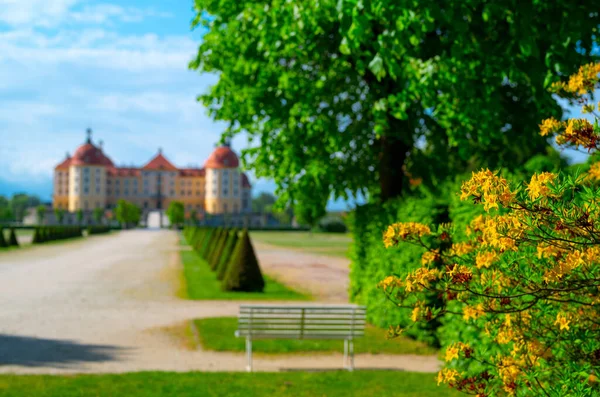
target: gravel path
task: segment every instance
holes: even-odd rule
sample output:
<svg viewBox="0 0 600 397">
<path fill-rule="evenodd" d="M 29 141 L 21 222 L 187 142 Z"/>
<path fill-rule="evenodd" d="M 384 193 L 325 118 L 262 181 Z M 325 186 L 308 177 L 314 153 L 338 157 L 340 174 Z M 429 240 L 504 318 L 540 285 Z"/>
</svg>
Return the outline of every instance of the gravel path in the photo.
<svg viewBox="0 0 600 397">
<path fill-rule="evenodd" d="M 299 290 L 307 291 L 319 301 L 331 303 L 348 303 L 349 271 L 350 260 L 332 256 L 318 255 L 256 242 L 253 242 L 261 266 L 266 272 L 285 284 L 294 287 Z"/>
<path fill-rule="evenodd" d="M 244 353 L 218 353 L 186 348 L 178 337 L 164 330 L 181 328 L 192 318 L 236 315 L 240 302 L 224 301 L 185 301 L 175 297 L 179 272 L 177 235 L 173 232 L 136 230 L 65 243 L 0 253 L 0 373 L 110 373 L 146 370 L 183 371 L 243 371 L 245 367 Z M 323 355 L 288 355 L 274 358 L 256 356 L 254 366 L 257 371 L 275 371 L 284 369 L 341 368 L 342 353 Z M 372 355 L 356 355 L 357 368 L 382 368 L 429 372 L 437 369 L 438 363 L 435 357 Z M 268 263 L 269 254 L 256 247 L 268 273 L 278 268 L 277 261 Z M 309 260 L 296 252 L 289 260 Z"/>
</svg>

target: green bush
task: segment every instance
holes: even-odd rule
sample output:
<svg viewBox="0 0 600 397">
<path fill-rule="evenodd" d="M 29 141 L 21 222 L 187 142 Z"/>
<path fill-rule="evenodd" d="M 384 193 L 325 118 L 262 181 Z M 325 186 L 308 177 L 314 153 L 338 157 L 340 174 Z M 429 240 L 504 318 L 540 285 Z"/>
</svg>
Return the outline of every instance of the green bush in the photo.
<svg viewBox="0 0 600 397">
<path fill-rule="evenodd" d="M 19 244 L 16 235 L 15 229 L 11 227 L 10 231 L 10 235 L 8 244 L 11 246 L 17 246 L 18 248 Z"/>
<path fill-rule="evenodd" d="M 93 226 L 89 226 L 87 230 L 88 230 L 88 234 L 91 235 L 101 234 L 108 233 L 110 232 L 110 228 L 109 226 L 101 225 L 97 225 Z"/>
<path fill-rule="evenodd" d="M 239 237 L 233 256 L 223 280 L 222 288 L 227 291 L 260 292 L 264 290 L 265 283 L 254 251 L 247 231 L 245 229 Z"/>
<path fill-rule="evenodd" d="M 339 218 L 325 218 L 319 222 L 318 227 L 319 231 L 323 232 L 334 233 L 347 233 L 347 228 L 343 220 Z"/>
<path fill-rule="evenodd" d="M 239 231 L 237 229 L 233 229 L 228 233 L 226 243 L 222 252 L 220 256 L 219 261 L 217 268 L 217 279 L 222 281 L 225 275 L 238 239 L 238 235 Z"/>
<path fill-rule="evenodd" d="M 4 232 L 2 228 L 0 228 L 0 248 L 4 248 L 9 246 L 8 245 L 5 239 Z"/>
</svg>

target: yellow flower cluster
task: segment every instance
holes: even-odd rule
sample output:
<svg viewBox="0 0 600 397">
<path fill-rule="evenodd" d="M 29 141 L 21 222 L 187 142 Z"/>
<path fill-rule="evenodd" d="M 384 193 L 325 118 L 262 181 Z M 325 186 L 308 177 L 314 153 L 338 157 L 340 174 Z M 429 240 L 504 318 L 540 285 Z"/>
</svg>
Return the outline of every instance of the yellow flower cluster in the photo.
<svg viewBox="0 0 600 397">
<path fill-rule="evenodd" d="M 421 290 L 429 285 L 430 282 L 436 280 L 439 276 L 440 273 L 438 269 L 431 269 L 422 267 L 417 269 L 413 272 L 408 274 L 406 278 L 405 287 L 407 292 L 410 292 L 416 289 Z"/>
<path fill-rule="evenodd" d="M 489 268 L 492 264 L 498 257 L 497 253 L 496 252 L 488 251 L 481 251 L 477 253 L 475 261 L 476 265 L 478 269 L 481 269 L 482 267 Z"/>
<path fill-rule="evenodd" d="M 457 381 L 460 376 L 459 372 L 457 370 L 444 368 L 438 372 L 437 380 L 438 386 L 442 383 L 453 383 Z"/>
<path fill-rule="evenodd" d="M 592 164 L 587 174 L 587 179 L 593 181 L 600 181 L 600 162 L 598 162 Z"/>
<path fill-rule="evenodd" d="M 566 275 L 570 273 L 575 269 L 586 263 L 585 258 L 586 255 L 580 251 L 571 251 L 564 257 L 551 269 L 545 272 L 544 277 L 544 282 L 555 282 L 559 281 Z"/>
<path fill-rule="evenodd" d="M 531 200 L 534 200 L 540 197 L 546 197 L 550 194 L 550 190 L 548 186 L 551 183 L 556 179 L 557 175 L 549 172 L 541 172 L 543 173 L 533 175 L 527 188 L 528 194 Z"/>
<path fill-rule="evenodd" d="M 510 395 L 514 395 L 515 391 L 516 381 L 521 372 L 521 370 L 517 362 L 513 358 L 509 357 L 503 357 L 498 360 L 498 371 L 501 378 L 504 384 L 504 390 Z"/>
<path fill-rule="evenodd" d="M 557 91 L 563 90 L 571 94 L 584 95 L 592 91 L 599 80 L 598 74 L 600 73 L 600 63 L 592 63 L 581 66 L 579 70 L 576 74 L 572 75 L 567 83 L 562 82 L 554 83 L 551 88 L 556 92 Z"/>
<path fill-rule="evenodd" d="M 514 194 L 510 189 L 507 182 L 504 178 L 497 176 L 497 171 L 492 172 L 488 169 L 477 172 L 473 172 L 470 180 L 464 182 L 461 187 L 461 200 L 465 200 L 472 196 L 477 200 L 481 200 L 484 205 L 484 209 L 488 211 L 492 208 L 499 208 L 498 203 L 500 203 L 504 206 L 510 205 L 514 199 Z"/>
<path fill-rule="evenodd" d="M 563 129 L 564 125 L 562 122 L 557 120 L 553 118 L 548 118 L 550 119 L 545 119 L 540 126 L 540 133 L 542 136 L 553 135 L 559 132 Z"/>
<path fill-rule="evenodd" d="M 474 232 L 482 232 L 480 243 L 482 247 L 492 247 L 502 251 L 507 250 L 517 250 L 515 239 L 522 237 L 527 229 L 525 225 L 521 222 L 521 215 L 518 211 L 505 215 L 490 217 L 479 216 L 474 219 L 467 230 L 468 236 Z"/>
<path fill-rule="evenodd" d="M 474 248 L 471 244 L 467 243 L 454 243 L 449 251 L 449 254 L 452 255 L 460 256 L 465 255 L 473 251 L 475 249 Z"/>
<path fill-rule="evenodd" d="M 459 354 L 462 352 L 470 350 L 469 344 L 465 344 L 461 342 L 457 342 L 447 347 L 445 355 L 445 361 L 448 362 L 459 358 Z"/>
<path fill-rule="evenodd" d="M 556 318 L 554 325 L 558 325 L 560 330 L 569 330 L 570 328 L 569 324 L 571 322 L 565 314 L 559 313 Z"/>
<path fill-rule="evenodd" d="M 399 241 L 407 239 L 408 237 L 429 235 L 431 232 L 430 228 L 426 225 L 414 222 L 401 222 L 390 225 L 384 234 L 383 240 L 386 248 L 397 245 Z"/>
<path fill-rule="evenodd" d="M 586 148 L 594 148 L 596 144 L 596 136 L 593 131 L 593 125 L 586 119 L 580 118 L 582 119 L 569 119 L 566 123 L 566 127 L 564 133 L 557 135 L 556 139 L 556 143 L 560 145 L 568 143 L 576 146 L 580 145 Z"/>
<path fill-rule="evenodd" d="M 396 277 L 394 276 L 388 276 L 378 284 L 378 287 L 383 289 L 385 291 L 392 288 L 396 287 L 400 287 L 402 285 L 402 281 Z"/>
<path fill-rule="evenodd" d="M 483 307 L 481 303 L 474 307 L 472 306 L 467 306 L 463 307 L 463 318 L 466 322 L 467 321 L 471 319 L 476 319 L 481 316 L 485 314 Z"/>
<path fill-rule="evenodd" d="M 418 321 L 421 310 L 421 308 L 417 306 L 418 307 L 414 307 L 414 308 L 411 315 L 411 319 L 413 322 L 417 322 Z"/>
<path fill-rule="evenodd" d="M 439 249 L 433 249 L 435 250 L 427 251 L 423 254 L 421 259 L 422 265 L 427 265 L 431 263 L 439 257 Z"/>
<path fill-rule="evenodd" d="M 550 245 L 546 243 L 542 242 L 537 245 L 537 255 L 538 259 L 556 257 L 560 254 L 561 254 L 567 251 L 563 248 L 559 247 L 555 245 Z"/>
</svg>

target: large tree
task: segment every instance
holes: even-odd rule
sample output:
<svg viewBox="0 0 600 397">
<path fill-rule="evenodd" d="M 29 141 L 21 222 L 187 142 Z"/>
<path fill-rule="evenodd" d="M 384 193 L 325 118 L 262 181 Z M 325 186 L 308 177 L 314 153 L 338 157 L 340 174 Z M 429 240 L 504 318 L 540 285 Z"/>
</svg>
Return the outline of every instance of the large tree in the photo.
<svg viewBox="0 0 600 397">
<path fill-rule="evenodd" d="M 548 142 L 536 134 L 538 121 L 549 115 L 561 118 L 561 109 L 546 89 L 549 84 L 595 57 L 591 54 L 600 17 L 594 1 L 482 0 L 448 1 L 418 0 L 195 0 L 197 16 L 192 25 L 207 28 L 192 68 L 218 74 L 218 83 L 200 97 L 214 119 L 230 122 L 225 137 L 245 132 L 253 139 L 259 139 L 260 146 L 243 151 L 245 165 L 253 169 L 257 177 L 273 177 L 279 189 L 277 193 L 285 201 L 310 188 L 317 179 L 321 187 L 337 198 L 360 192 L 385 200 L 401 195 L 408 185 L 407 174 L 431 185 L 455 171 L 483 166 L 496 167 L 522 165 L 531 155 L 543 151 Z"/>
</svg>

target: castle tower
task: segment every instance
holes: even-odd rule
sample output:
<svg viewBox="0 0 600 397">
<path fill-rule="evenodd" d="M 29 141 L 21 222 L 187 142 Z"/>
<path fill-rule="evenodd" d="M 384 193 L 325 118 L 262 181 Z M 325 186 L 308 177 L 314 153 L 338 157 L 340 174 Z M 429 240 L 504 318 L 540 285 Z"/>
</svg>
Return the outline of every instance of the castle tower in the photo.
<svg viewBox="0 0 600 397">
<path fill-rule="evenodd" d="M 102 149 L 96 146 L 92 142 L 92 131 L 88 128 L 86 142 L 77 149 L 69 162 L 68 177 L 68 209 L 71 213 L 80 209 L 87 211 L 106 207 L 106 191 L 107 169 L 114 166 L 111 160 L 103 153 Z"/>
<path fill-rule="evenodd" d="M 228 143 L 215 149 L 205 163 L 206 176 L 205 181 L 205 208 L 206 212 L 211 214 L 232 213 L 238 213 L 242 212 L 242 181 L 239 169 L 239 161 L 238 157 Z"/>
</svg>

